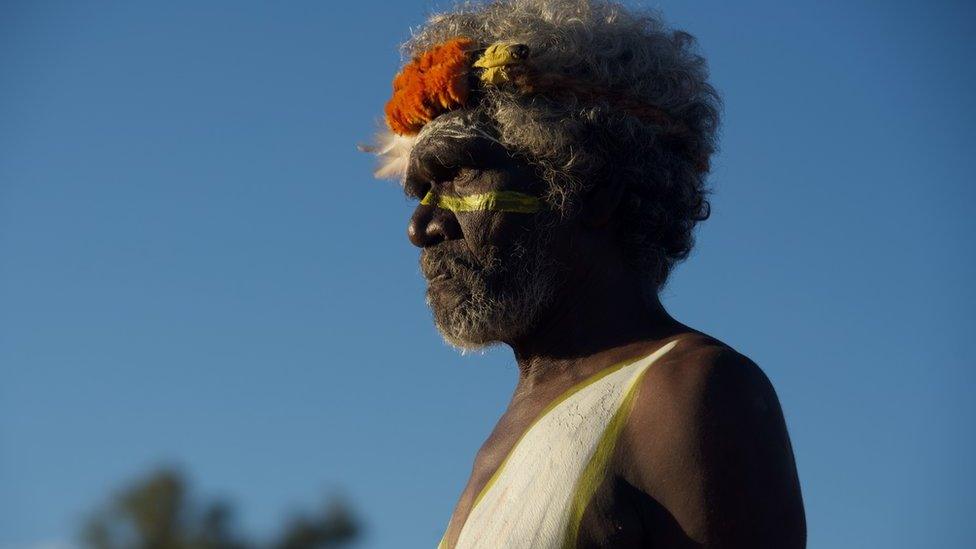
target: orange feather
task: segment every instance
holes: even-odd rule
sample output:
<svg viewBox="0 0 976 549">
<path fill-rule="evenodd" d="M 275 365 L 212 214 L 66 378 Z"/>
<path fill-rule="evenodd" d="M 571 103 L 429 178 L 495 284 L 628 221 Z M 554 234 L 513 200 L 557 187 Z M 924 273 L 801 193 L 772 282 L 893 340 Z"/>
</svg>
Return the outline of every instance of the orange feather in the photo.
<svg viewBox="0 0 976 549">
<path fill-rule="evenodd" d="M 431 49 L 415 58 L 402 69 L 393 80 L 393 96 L 385 106 L 386 121 L 391 130 L 400 135 L 415 135 L 428 122 L 438 115 L 463 105 L 467 100 L 469 91 L 468 78 L 471 52 L 475 49 L 475 42 L 466 38 L 456 38 Z"/>
</svg>

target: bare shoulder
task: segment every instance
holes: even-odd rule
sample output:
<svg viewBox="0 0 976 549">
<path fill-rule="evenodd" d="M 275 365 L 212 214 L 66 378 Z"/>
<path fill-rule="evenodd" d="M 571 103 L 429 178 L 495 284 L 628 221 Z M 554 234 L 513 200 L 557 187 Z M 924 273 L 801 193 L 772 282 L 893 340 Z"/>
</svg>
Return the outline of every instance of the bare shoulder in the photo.
<svg viewBox="0 0 976 549">
<path fill-rule="evenodd" d="M 702 414 L 720 409 L 726 413 L 733 413 L 743 418 L 751 414 L 763 415 L 780 407 L 775 392 L 768 378 L 756 363 L 727 345 L 709 336 L 695 333 L 681 337 L 675 346 L 647 371 L 642 380 L 637 397 L 637 406 L 653 413 L 654 409 L 665 408 L 671 414 L 678 413 L 690 420 L 702 419 Z"/>
<path fill-rule="evenodd" d="M 683 336 L 642 378 L 619 447 L 617 469 L 626 480 L 658 501 L 694 539 L 709 546 L 730 547 L 803 547 L 805 538 L 803 510 L 794 458 L 780 403 L 769 379 L 755 362 L 719 341 L 701 333 Z"/>
</svg>

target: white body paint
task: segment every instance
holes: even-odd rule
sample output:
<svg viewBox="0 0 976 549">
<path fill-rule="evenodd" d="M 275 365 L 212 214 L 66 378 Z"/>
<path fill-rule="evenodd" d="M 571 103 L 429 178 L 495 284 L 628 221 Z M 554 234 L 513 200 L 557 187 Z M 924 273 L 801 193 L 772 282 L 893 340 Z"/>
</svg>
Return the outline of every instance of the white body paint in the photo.
<svg viewBox="0 0 976 549">
<path fill-rule="evenodd" d="M 456 549 L 482 549 L 561 548 L 565 542 L 572 517 L 571 509 L 581 475 L 589 463 L 614 415 L 646 369 L 678 343 L 674 340 L 651 355 L 623 367 L 572 393 L 534 423 L 515 446 L 506 460 L 477 500 L 462 529 Z"/>
</svg>

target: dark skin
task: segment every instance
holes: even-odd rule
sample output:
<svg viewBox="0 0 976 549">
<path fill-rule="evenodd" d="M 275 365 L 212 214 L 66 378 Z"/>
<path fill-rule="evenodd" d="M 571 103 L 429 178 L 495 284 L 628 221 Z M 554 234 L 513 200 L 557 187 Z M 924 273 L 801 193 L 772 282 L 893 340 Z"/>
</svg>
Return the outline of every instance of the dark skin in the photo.
<svg viewBox="0 0 976 549">
<path fill-rule="evenodd" d="M 642 377 L 632 412 L 613 454 L 607 476 L 583 515 L 579 547 L 767 547 L 784 548 L 805 547 L 805 519 L 794 458 L 779 402 L 768 379 L 753 362 L 719 341 L 673 320 L 657 299 L 650 303 L 641 296 L 641 275 L 627 265 L 618 243 L 614 221 L 624 190 L 612 182 L 602 182 L 587 194 L 581 214 L 557 231 L 551 249 L 567 268 L 562 291 L 532 332 L 506 342 L 514 351 L 520 375 L 510 403 L 475 459 L 472 473 L 452 516 L 444 540 L 453 548 L 477 495 L 525 431 L 547 405 L 577 383 L 614 364 L 646 356 L 677 337 L 681 342 Z M 541 184 L 527 165 L 488 139 L 434 140 L 418 146 L 407 178 L 406 193 L 419 197 L 432 187 L 437 192 L 462 195 L 502 189 L 538 193 Z M 418 204 L 407 230 L 412 243 L 424 249 L 451 240 L 462 240 L 475 258 L 483 255 L 486 245 L 504 245 L 532 227 L 531 215 L 499 212 L 455 212 Z M 448 284 L 433 290 L 441 300 L 459 299 Z"/>
</svg>

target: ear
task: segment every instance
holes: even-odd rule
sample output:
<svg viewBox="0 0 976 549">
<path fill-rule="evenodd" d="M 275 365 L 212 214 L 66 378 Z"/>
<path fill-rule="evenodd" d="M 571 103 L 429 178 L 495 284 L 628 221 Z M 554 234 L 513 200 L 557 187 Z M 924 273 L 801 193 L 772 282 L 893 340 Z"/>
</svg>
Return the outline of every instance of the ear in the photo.
<svg viewBox="0 0 976 549">
<path fill-rule="evenodd" d="M 624 184 L 616 178 L 603 180 L 592 187 L 587 194 L 582 209 L 581 222 L 587 228 L 597 229 L 607 227 L 615 217 L 616 212 L 620 208 L 624 192 Z"/>
</svg>

